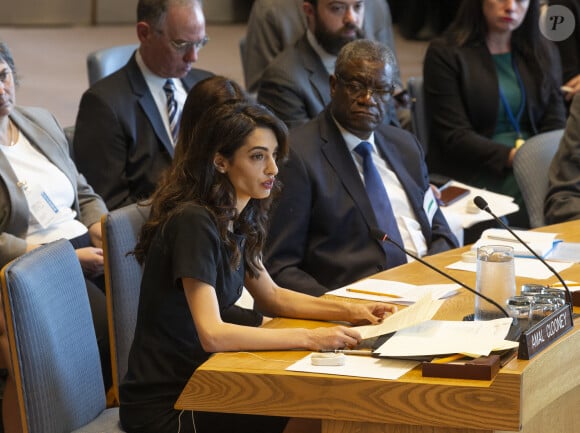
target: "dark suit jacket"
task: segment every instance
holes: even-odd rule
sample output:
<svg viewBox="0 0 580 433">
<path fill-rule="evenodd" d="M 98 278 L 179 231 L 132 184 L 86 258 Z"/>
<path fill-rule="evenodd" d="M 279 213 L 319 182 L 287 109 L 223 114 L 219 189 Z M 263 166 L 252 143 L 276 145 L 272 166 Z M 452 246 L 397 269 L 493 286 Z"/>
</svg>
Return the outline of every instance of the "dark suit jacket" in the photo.
<svg viewBox="0 0 580 433">
<path fill-rule="evenodd" d="M 430 171 L 435 171 L 468 183 L 475 171 L 480 170 L 503 175 L 510 148 L 491 140 L 495 130 L 500 102 L 496 69 L 492 56 L 484 43 L 458 47 L 451 44 L 442 38 L 431 42 L 425 57 L 423 73 L 426 110 L 429 117 L 430 133 L 428 158 Z M 520 57 L 515 58 L 526 91 L 526 112 L 533 134 L 563 128 L 565 120 L 565 109 L 560 91 L 561 75 L 557 50 L 552 46 L 550 65 L 541 65 L 552 78 L 548 85 L 541 85 L 534 77 L 530 67 Z"/>
<path fill-rule="evenodd" d="M 290 136 L 291 152 L 288 163 L 281 167 L 279 176 L 283 184 L 283 190 L 272 216 L 265 257 L 265 264 L 275 281 L 282 286 L 302 292 L 319 295 L 388 268 L 388 259 L 379 241 L 370 234 L 370 229 L 378 226 L 359 173 L 328 108 L 307 124 L 292 131 Z M 407 194 L 428 245 L 428 253 L 433 254 L 457 246 L 457 240 L 451 232 L 441 211 L 437 210 L 431 226 L 423 209 L 423 199 L 429 185 L 422 147 L 411 134 L 399 128 L 383 125 L 375 133 L 375 144 L 397 175 Z"/>
<path fill-rule="evenodd" d="M 294 45 L 284 50 L 265 70 L 260 83 L 258 94 L 258 102 L 267 106 L 283 121 L 291 128 L 304 123 L 318 115 L 330 101 L 330 94 L 329 75 L 318 55 L 310 45 L 305 34 Z"/>
<path fill-rule="evenodd" d="M 78 168 L 86 177 L 97 193 L 101 195 L 110 209 L 115 209 L 148 197 L 153 192 L 162 171 L 170 165 L 173 154 L 173 147 L 151 93 L 133 55 L 127 64 L 117 72 L 97 82 L 83 94 L 76 121 L 74 139 L 74 157 Z M 187 91 L 198 81 L 211 75 L 208 71 L 192 70 L 182 81 Z"/>
<path fill-rule="evenodd" d="M 549 176 L 549 189 L 545 202 L 545 217 L 547 225 L 572 220 L 580 219 L 580 96 L 576 95 L 572 100 L 569 117 L 568 117 L 564 134 L 550 167 Z"/>
<path fill-rule="evenodd" d="M 574 33 L 567 38 L 561 41 L 557 41 L 556 44 L 558 46 L 562 62 L 563 77 L 563 81 L 566 82 L 580 73 L 580 2 L 577 0 L 550 0 L 548 5 L 560 5 L 568 8 L 575 18 Z"/>
</svg>

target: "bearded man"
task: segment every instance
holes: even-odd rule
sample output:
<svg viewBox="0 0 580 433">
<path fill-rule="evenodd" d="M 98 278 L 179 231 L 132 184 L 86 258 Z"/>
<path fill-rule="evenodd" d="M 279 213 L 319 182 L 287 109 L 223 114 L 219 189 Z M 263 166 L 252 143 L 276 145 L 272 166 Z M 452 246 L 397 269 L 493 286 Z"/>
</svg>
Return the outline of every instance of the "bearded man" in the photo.
<svg viewBox="0 0 580 433">
<path fill-rule="evenodd" d="M 317 116 L 330 101 L 329 77 L 334 73 L 334 66 L 338 53 L 343 46 L 352 41 L 366 37 L 363 27 L 365 12 L 365 0 L 310 0 L 303 3 L 303 9 L 307 22 L 306 33 L 294 43 L 283 51 L 268 65 L 260 80 L 257 97 L 259 102 L 270 108 L 290 128 L 300 125 Z M 389 98 L 386 122 L 400 127 L 396 111 L 394 98 Z M 395 94 L 402 91 L 398 68 L 395 61 L 396 89 Z M 409 114 L 402 114 L 406 119 Z"/>
</svg>

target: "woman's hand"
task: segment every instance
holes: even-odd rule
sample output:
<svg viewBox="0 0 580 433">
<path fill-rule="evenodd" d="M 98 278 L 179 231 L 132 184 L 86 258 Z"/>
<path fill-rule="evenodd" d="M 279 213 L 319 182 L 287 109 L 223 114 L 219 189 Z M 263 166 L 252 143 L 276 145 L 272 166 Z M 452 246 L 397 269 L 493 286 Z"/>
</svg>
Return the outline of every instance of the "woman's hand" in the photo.
<svg viewBox="0 0 580 433">
<path fill-rule="evenodd" d="M 317 328 L 310 330 L 310 343 L 307 348 L 313 351 L 324 351 L 356 347 L 361 342 L 361 335 L 354 329 L 343 326 L 336 326 L 334 327 Z"/>
<path fill-rule="evenodd" d="M 102 239 L 101 224 L 102 223 L 98 222 L 93 224 L 88 228 L 88 230 L 91 242 L 92 245 L 98 248 L 102 248 Z"/>
<path fill-rule="evenodd" d="M 376 324 L 381 323 L 386 316 L 394 313 L 397 311 L 397 307 L 391 304 L 379 303 L 348 303 L 348 306 L 350 314 L 349 322 L 355 325 L 368 324 Z"/>
<path fill-rule="evenodd" d="M 90 277 L 94 277 L 99 275 L 103 273 L 104 265 L 103 250 L 100 248 L 90 247 L 86 247 L 75 250 L 76 253 L 84 273 Z"/>
</svg>

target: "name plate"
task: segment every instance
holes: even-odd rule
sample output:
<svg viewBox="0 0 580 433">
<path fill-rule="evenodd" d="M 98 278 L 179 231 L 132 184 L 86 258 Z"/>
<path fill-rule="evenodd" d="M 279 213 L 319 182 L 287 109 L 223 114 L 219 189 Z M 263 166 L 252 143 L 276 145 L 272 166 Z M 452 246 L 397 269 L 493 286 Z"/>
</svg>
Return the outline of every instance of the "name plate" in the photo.
<svg viewBox="0 0 580 433">
<path fill-rule="evenodd" d="M 573 323 L 570 304 L 566 304 L 543 319 L 531 328 L 521 334 L 518 355 L 518 359 L 528 360 L 543 350 L 573 328 Z"/>
</svg>

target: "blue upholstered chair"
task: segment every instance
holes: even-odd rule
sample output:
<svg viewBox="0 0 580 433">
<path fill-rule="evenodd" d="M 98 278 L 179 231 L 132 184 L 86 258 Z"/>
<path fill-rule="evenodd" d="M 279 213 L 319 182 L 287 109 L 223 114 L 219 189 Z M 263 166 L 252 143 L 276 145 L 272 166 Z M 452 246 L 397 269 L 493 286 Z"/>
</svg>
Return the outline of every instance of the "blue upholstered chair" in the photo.
<svg viewBox="0 0 580 433">
<path fill-rule="evenodd" d="M 544 214 L 544 203 L 549 187 L 548 174 L 550 165 L 559 145 L 564 132 L 564 129 L 560 129 L 539 134 L 527 139 L 525 143 L 516 153 L 513 163 L 513 172 L 521 192 L 529 216 L 530 224 L 532 228 L 540 227 L 545 225 Z"/>
<path fill-rule="evenodd" d="M 111 347 L 113 386 L 114 396 L 118 403 L 118 387 L 127 370 L 129 353 L 133 338 L 136 323 L 142 273 L 142 268 L 133 255 L 128 255 L 135 247 L 141 227 L 148 217 L 150 210 L 149 206 L 140 206 L 136 204 L 132 204 L 125 207 L 114 210 L 102 217 L 103 248 L 105 263 L 105 278 L 109 327 L 109 339 Z"/>
<path fill-rule="evenodd" d="M 10 355 L 20 409 L 20 415 L 25 433 L 60 433 L 64 432 L 103 433 L 121 432 L 117 408 L 106 409 L 106 399 L 99 355 L 84 278 L 76 253 L 68 241 L 61 240 L 40 247 L 16 259 L 5 266 L 1 273 L 3 306 L 9 343 Z"/>
<path fill-rule="evenodd" d="M 87 67 L 89 86 L 91 86 L 97 81 L 116 71 L 125 65 L 138 47 L 137 43 L 136 44 L 123 45 L 116 46 L 95 51 L 91 53 L 87 57 Z"/>
</svg>

